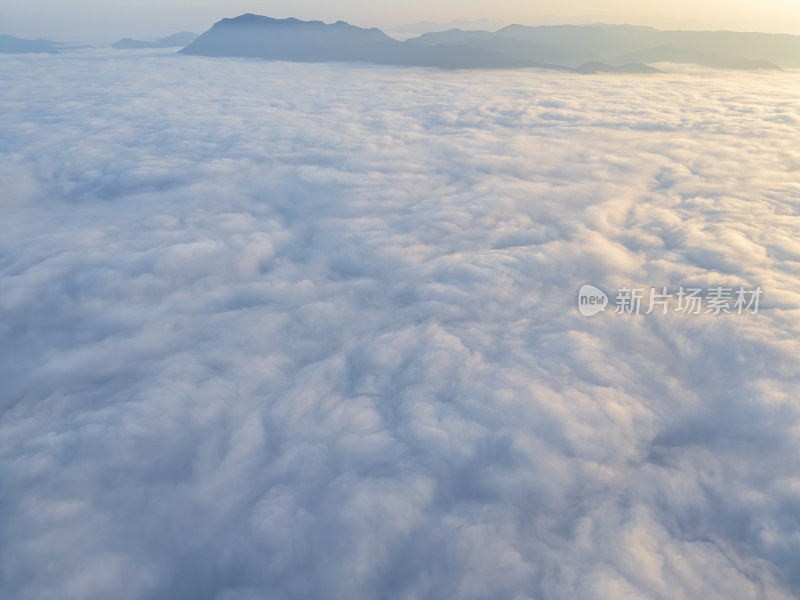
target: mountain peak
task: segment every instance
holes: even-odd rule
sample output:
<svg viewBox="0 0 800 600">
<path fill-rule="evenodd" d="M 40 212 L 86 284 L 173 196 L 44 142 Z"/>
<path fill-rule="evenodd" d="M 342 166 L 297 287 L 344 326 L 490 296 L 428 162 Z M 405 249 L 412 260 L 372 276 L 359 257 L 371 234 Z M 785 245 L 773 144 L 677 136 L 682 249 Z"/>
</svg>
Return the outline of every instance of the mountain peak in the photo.
<svg viewBox="0 0 800 600">
<path fill-rule="evenodd" d="M 295 19 L 279 19 L 249 14 L 219 22 L 180 52 L 185 54 L 208 56 L 248 57 L 290 61 L 315 62 L 337 61 L 409 66 L 422 66 L 446 68 L 512 68 L 536 66 L 533 62 L 507 56 L 490 50 L 453 46 L 429 47 L 395 40 L 376 28 L 362 28 L 340 21 L 330 24 L 317 21 L 303 21 Z"/>
</svg>

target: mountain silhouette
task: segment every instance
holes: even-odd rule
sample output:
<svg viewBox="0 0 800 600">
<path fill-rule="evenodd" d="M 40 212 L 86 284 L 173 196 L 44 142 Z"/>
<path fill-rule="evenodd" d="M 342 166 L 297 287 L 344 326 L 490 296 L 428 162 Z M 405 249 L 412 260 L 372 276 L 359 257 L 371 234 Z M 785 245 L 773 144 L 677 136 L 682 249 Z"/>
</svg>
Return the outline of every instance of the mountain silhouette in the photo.
<svg viewBox="0 0 800 600">
<path fill-rule="evenodd" d="M 111 46 L 116 49 L 136 49 L 184 47 L 192 42 L 197 36 L 197 34 L 185 31 L 158 40 L 154 42 L 142 41 L 129 38 L 122 39 Z"/>
<path fill-rule="evenodd" d="M 653 28 L 625 25 L 585 25 L 535 26 L 510 25 L 495 32 L 457 29 L 425 34 L 402 43 L 376 28 L 360 28 L 341 21 L 332 24 L 294 19 L 278 19 L 250 14 L 220 21 L 181 50 L 184 54 L 221 57 L 247 57 L 277 60 L 311 62 L 344 61 L 388 65 L 450 68 L 537 68 L 567 70 L 582 73 L 661 73 L 645 63 L 659 62 L 690 63 L 716 68 L 739 69 L 771 69 L 800 67 L 800 36 L 728 32 L 661 31 Z"/>
<path fill-rule="evenodd" d="M 553 66 L 554 68 L 575 67 L 591 61 L 600 61 L 604 57 L 593 51 L 578 47 L 557 45 L 510 36 L 506 37 L 487 32 L 477 31 L 465 31 L 454 29 L 445 32 L 425 34 L 409 41 L 429 46 L 434 45 L 456 45 L 482 48 L 501 53 L 507 56 Z"/>
<path fill-rule="evenodd" d="M 489 49 L 457 45 L 441 45 L 429 46 L 395 40 L 376 28 L 360 28 L 341 21 L 329 25 L 318 21 L 301 21 L 293 18 L 280 19 L 247 14 L 239 17 L 220 21 L 182 50 L 183 54 L 223 57 L 250 57 L 277 60 L 312 62 L 343 61 L 390 65 L 450 68 L 513 68 L 541 66 L 536 61 L 511 57 Z"/>
<path fill-rule="evenodd" d="M 425 34 L 408 41 L 424 44 L 459 44 L 469 46 L 500 48 L 503 43 L 507 52 L 519 58 L 571 66 L 570 57 L 564 53 L 567 48 L 580 58 L 580 51 L 594 55 L 586 61 L 602 61 L 614 64 L 626 62 L 686 62 L 718 68 L 750 69 L 759 68 L 800 68 L 800 36 L 793 35 L 710 31 L 662 31 L 649 27 L 595 24 L 591 25 L 528 26 L 510 25 L 495 32 L 454 30 Z M 512 48 L 507 40 L 517 40 L 524 43 Z"/>
<path fill-rule="evenodd" d="M 17 38 L 13 36 L 0 34 L 0 53 L 12 54 L 23 53 L 43 53 L 56 54 L 60 53 L 53 43 L 46 40 L 30 40 Z"/>
<path fill-rule="evenodd" d="M 457 21 L 443 22 L 424 21 L 392 27 L 390 31 L 401 33 L 421 35 L 425 33 L 442 31 L 447 29 L 462 28 L 468 27 L 473 29 L 478 28 L 486 30 L 496 30 L 501 24 L 486 18 L 477 19 L 477 20 L 465 21 L 461 20 Z"/>
</svg>

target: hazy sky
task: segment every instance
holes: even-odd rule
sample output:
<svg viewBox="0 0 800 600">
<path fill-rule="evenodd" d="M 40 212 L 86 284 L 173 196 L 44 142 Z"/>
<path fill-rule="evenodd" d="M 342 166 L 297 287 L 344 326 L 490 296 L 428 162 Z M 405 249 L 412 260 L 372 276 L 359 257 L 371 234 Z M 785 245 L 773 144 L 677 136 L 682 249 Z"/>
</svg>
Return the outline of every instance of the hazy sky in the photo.
<svg viewBox="0 0 800 600">
<path fill-rule="evenodd" d="M 495 0 L 491 2 L 471 0 L 407 0 L 403 1 L 345 0 L 334 3 L 321 0 L 294 1 L 250 0 L 77 0 L 73 1 L 55 0 L 0 0 L 0 32 L 30 37 L 45 36 L 64 39 L 113 40 L 126 35 L 142 37 L 166 35 L 184 29 L 201 32 L 221 18 L 249 12 L 278 17 L 295 16 L 299 18 L 332 21 L 343 19 L 359 25 L 374 25 L 389 29 L 393 26 L 424 20 L 445 21 L 486 17 L 500 21 L 538 23 L 562 20 L 575 22 L 588 21 L 625 22 L 667 28 L 701 28 L 800 33 L 800 3 L 796 0 L 640 0 Z"/>
</svg>

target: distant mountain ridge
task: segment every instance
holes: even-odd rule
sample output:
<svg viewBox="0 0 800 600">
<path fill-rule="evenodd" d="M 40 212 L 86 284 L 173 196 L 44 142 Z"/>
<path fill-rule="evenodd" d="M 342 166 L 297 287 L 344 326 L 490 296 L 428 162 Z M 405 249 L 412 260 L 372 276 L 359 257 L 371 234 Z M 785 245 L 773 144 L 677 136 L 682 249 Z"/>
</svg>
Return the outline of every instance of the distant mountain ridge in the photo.
<svg viewBox="0 0 800 600">
<path fill-rule="evenodd" d="M 715 68 L 740 69 L 759 69 L 800 68 L 800 36 L 773 34 L 723 32 L 663 31 L 648 27 L 617 25 L 506 26 L 496 32 L 477 30 L 467 31 L 458 29 L 424 34 L 403 42 L 394 39 L 376 28 L 360 28 L 341 21 L 332 24 L 294 19 L 278 19 L 251 14 L 220 21 L 180 51 L 186 55 L 249 57 L 276 60 L 311 62 L 343 61 L 391 65 L 449 68 L 539 68 L 569 70 L 580 73 L 653 73 L 662 72 L 645 63 L 675 62 L 695 64 Z"/>
<path fill-rule="evenodd" d="M 650 74 L 663 73 L 665 72 L 642 63 L 629 63 L 621 65 L 610 65 L 602 62 L 592 61 L 584 64 L 574 69 L 574 72 L 584 74 L 614 73 L 623 74 Z"/>
<path fill-rule="evenodd" d="M 0 53 L 10 54 L 29 53 L 39 53 L 58 54 L 59 52 L 54 43 L 46 40 L 30 40 L 18 38 L 8 35 L 0 34 Z"/>
<path fill-rule="evenodd" d="M 709 52 L 705 52 L 687 49 L 675 48 L 666 46 L 649 48 L 626 54 L 612 59 L 613 64 L 628 62 L 636 62 L 653 63 L 664 62 L 694 64 L 722 69 L 750 70 L 757 69 L 780 69 L 777 64 L 765 61 L 747 59 Z"/>
<path fill-rule="evenodd" d="M 395 40 L 376 28 L 365 29 L 340 21 L 329 25 L 318 21 L 301 21 L 297 19 L 278 19 L 250 14 L 238 17 L 220 21 L 181 51 L 185 54 L 208 56 L 246 57 L 305 62 L 327 62 L 331 61 L 360 62 L 389 65 L 449 68 L 514 68 L 539 66 L 533 61 L 508 56 L 489 50 L 467 46 L 439 45 L 431 47 Z"/>
<path fill-rule="evenodd" d="M 456 28 L 462 29 L 468 27 L 473 29 L 480 28 L 483 30 L 498 30 L 503 24 L 486 18 L 469 21 L 456 21 L 444 22 L 424 21 L 396 26 L 388 29 L 393 32 L 414 34 L 418 35 L 430 32 L 433 32 Z"/>
<path fill-rule="evenodd" d="M 511 25 L 494 32 L 453 30 L 424 34 L 408 41 L 429 45 L 452 44 L 486 47 L 494 47 L 516 41 L 518 50 L 514 55 L 520 58 L 527 57 L 552 63 L 557 54 L 568 48 L 577 54 L 583 52 L 593 54 L 597 60 L 619 64 L 632 59 L 653 62 L 685 62 L 717 68 L 751 69 L 756 68 L 800 68 L 800 35 L 746 33 L 719 31 L 662 31 L 649 27 L 595 24 L 591 25 L 529 26 Z"/>
<path fill-rule="evenodd" d="M 186 46 L 199 36 L 193 32 L 184 31 L 158 40 L 153 42 L 124 38 L 113 44 L 112 47 L 116 49 L 137 49 L 160 48 L 172 48 L 177 47 L 182 48 Z"/>
<path fill-rule="evenodd" d="M 725 31 L 662 31 L 650 27 L 598 24 L 588 25 L 506 26 L 496 31 L 452 29 L 427 33 L 405 41 L 397 40 L 376 28 L 362 28 L 340 21 L 331 24 L 293 19 L 278 19 L 248 13 L 234 18 L 222 19 L 200 36 L 186 31 L 154 41 L 123 39 L 112 45 L 117 49 L 180 48 L 183 54 L 220 57 L 243 57 L 302 62 L 358 62 L 387 65 L 457 69 L 539 68 L 587 73 L 660 73 L 652 64 L 685 63 L 720 69 L 763 69 L 800 68 L 800 35 L 744 33 Z M 0 53 L 57 53 L 71 48 L 46 40 L 26 40 L 0 34 Z"/>
</svg>

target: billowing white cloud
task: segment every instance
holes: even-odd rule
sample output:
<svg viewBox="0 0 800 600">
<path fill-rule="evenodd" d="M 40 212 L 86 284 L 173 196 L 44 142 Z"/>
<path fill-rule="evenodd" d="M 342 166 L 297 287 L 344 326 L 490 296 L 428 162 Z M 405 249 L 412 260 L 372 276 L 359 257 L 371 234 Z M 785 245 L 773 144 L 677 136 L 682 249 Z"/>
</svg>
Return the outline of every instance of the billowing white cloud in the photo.
<svg viewBox="0 0 800 600">
<path fill-rule="evenodd" d="M 18 599 L 492 598 L 581 599 L 634 598 L 791 598 L 800 593 L 800 491 L 798 419 L 800 280 L 798 231 L 800 87 L 797 74 L 677 73 L 661 77 L 592 76 L 534 72 L 460 72 L 192 58 L 159 52 L 86 52 L 2 59 L 0 99 L 0 376 L 1 596 Z M 611 291 L 621 286 L 761 286 L 766 293 L 758 316 L 579 316 L 574 294 L 587 281 Z"/>
</svg>

